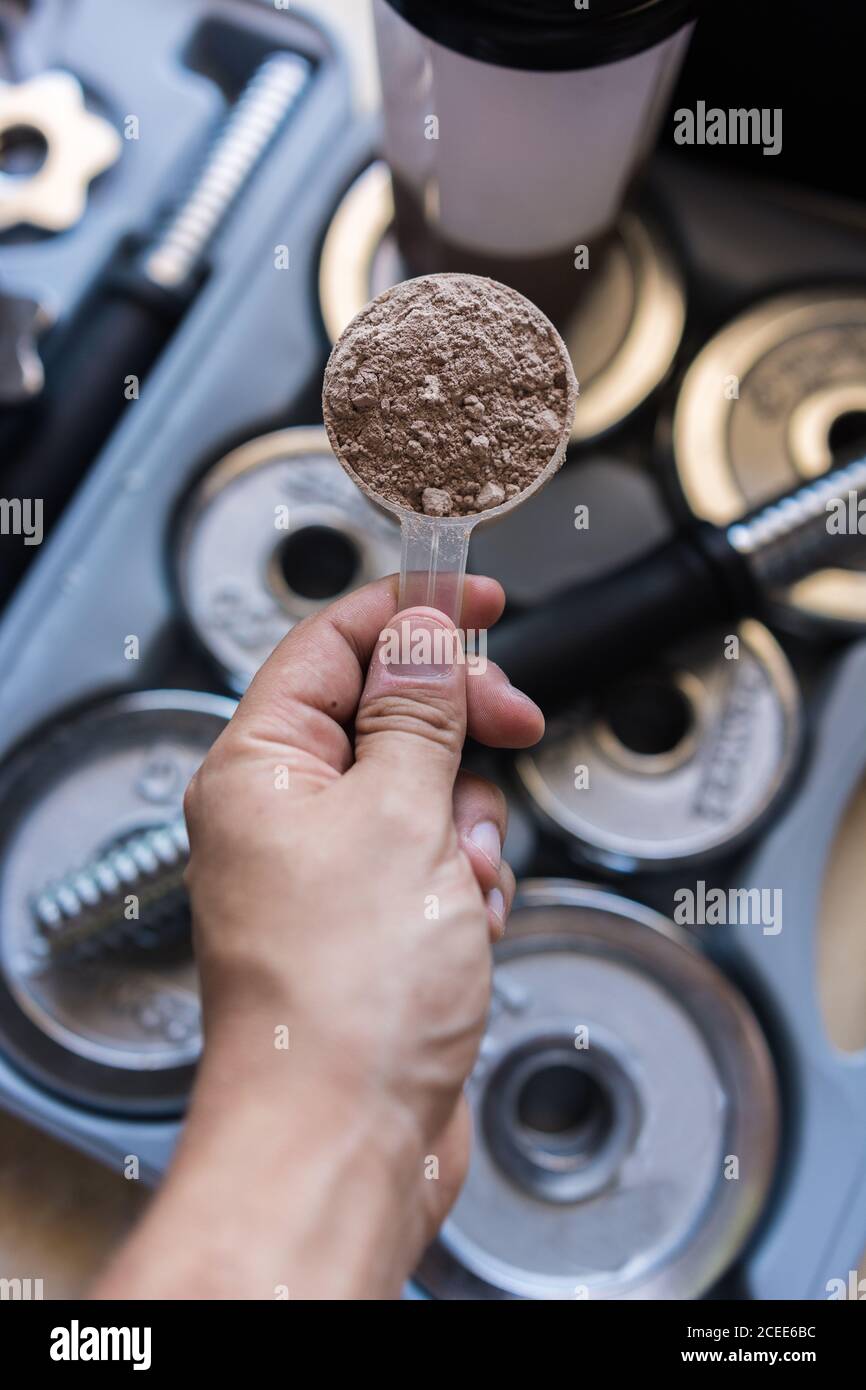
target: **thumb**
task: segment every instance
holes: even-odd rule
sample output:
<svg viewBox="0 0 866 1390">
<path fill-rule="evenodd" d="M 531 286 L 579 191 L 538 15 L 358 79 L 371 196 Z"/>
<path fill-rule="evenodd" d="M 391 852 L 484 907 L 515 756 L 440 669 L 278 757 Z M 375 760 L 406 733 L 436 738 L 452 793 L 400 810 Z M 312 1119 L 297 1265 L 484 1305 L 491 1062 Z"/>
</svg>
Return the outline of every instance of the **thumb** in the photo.
<svg viewBox="0 0 866 1390">
<path fill-rule="evenodd" d="M 433 608 L 418 607 L 398 612 L 381 634 L 372 658 L 355 720 L 356 764 L 387 767 L 390 778 L 409 783 L 410 790 L 443 794 L 449 804 L 466 734 L 466 671 L 459 634 L 450 619 Z"/>
</svg>

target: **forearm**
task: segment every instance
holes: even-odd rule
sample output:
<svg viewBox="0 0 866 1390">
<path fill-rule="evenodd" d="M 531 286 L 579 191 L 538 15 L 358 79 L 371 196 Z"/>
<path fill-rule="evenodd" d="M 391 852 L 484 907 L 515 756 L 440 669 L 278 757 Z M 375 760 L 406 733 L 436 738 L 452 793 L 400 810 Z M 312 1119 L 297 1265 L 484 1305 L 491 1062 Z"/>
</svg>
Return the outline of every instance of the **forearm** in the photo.
<svg viewBox="0 0 866 1390">
<path fill-rule="evenodd" d="M 274 1085 L 273 1074 L 237 1086 L 215 1059 L 204 1066 L 177 1155 L 150 1212 L 94 1289 L 92 1297 L 105 1299 L 395 1298 L 424 1238 L 418 1195 L 423 1160 L 411 1134 L 391 1117 L 366 1111 L 327 1086 Z"/>
</svg>

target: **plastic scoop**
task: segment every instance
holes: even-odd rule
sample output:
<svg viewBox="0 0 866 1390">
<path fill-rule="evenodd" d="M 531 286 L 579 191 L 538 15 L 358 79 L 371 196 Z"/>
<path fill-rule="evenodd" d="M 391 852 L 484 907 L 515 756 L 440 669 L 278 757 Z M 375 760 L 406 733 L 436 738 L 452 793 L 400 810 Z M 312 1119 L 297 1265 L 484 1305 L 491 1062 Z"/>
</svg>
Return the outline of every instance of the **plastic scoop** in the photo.
<svg viewBox="0 0 866 1390">
<path fill-rule="evenodd" d="M 355 317 L 335 344 L 326 371 L 323 398 L 324 421 L 334 453 L 349 476 L 375 502 L 400 519 L 402 543 L 399 594 L 399 610 L 417 606 L 430 606 L 449 616 L 459 627 L 470 537 L 475 525 L 507 514 L 540 489 L 558 469 L 564 460 L 577 398 L 577 384 L 566 346 L 550 321 L 518 292 L 482 277 L 442 274 L 406 281 L 378 296 Z M 339 428 L 329 395 L 329 378 L 332 364 L 365 324 L 371 309 L 412 291 L 410 287 L 436 281 L 473 282 L 485 287 L 495 286 L 511 309 L 529 310 L 536 322 L 546 324 L 551 340 L 560 352 L 566 385 L 562 409 L 561 430 L 546 464 L 522 490 L 501 503 L 466 515 L 432 515 L 403 506 L 383 494 L 357 473 L 341 448 Z M 379 324 L 377 332 L 387 332 L 387 324 Z M 423 375 L 425 364 L 419 361 L 418 374 Z M 467 377 L 466 391 L 472 390 L 471 377 Z"/>
</svg>

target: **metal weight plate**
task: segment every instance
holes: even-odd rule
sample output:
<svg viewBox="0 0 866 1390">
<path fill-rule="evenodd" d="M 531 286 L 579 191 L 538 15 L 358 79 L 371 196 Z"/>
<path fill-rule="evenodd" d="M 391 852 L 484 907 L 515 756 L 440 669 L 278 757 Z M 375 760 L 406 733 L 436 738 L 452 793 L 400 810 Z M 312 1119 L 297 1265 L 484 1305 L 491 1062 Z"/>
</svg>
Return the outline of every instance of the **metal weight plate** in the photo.
<svg viewBox="0 0 866 1390">
<path fill-rule="evenodd" d="M 820 287 L 768 299 L 732 321 L 702 349 L 685 375 L 674 412 L 673 449 L 679 484 L 693 514 L 725 526 L 749 509 L 829 469 L 833 451 L 866 443 L 866 289 Z M 866 571 L 852 568 L 824 570 L 804 579 L 780 596 L 777 618 L 814 629 L 816 623 L 866 629 Z"/>
<path fill-rule="evenodd" d="M 658 231 L 633 213 L 626 213 L 615 233 L 601 246 L 591 249 L 590 269 L 572 272 L 588 277 L 581 305 L 562 328 L 581 387 L 571 437 L 576 442 L 599 437 L 619 424 L 644 401 L 668 373 L 681 339 L 685 320 L 685 293 L 679 271 Z M 320 306 L 328 334 L 334 342 L 356 313 L 375 295 L 407 277 L 392 231 L 394 208 L 390 174 L 384 162 L 372 163 L 351 186 L 336 211 L 323 246 L 319 278 Z"/>
<path fill-rule="evenodd" d="M 400 534 L 394 520 L 363 495 L 336 461 L 322 428 L 295 428 L 257 438 L 236 449 L 209 471 L 189 502 L 180 527 L 177 566 L 181 597 L 191 624 L 232 688 L 242 692 L 276 645 L 296 623 L 348 590 L 400 569 Z"/>
<path fill-rule="evenodd" d="M 798 686 L 785 655 L 766 628 L 750 619 L 738 628 L 739 658 L 726 659 L 723 631 L 697 638 L 668 654 L 656 670 L 630 676 L 552 723 L 540 745 L 518 756 L 515 770 L 544 824 L 569 841 L 578 859 L 620 873 L 668 869 L 709 860 L 741 844 L 766 819 L 790 780 L 801 744 L 802 716 Z"/>
<path fill-rule="evenodd" d="M 475 1129 L 468 1179 L 439 1239 L 421 1261 L 416 1281 L 432 1297 L 452 1299 L 692 1299 L 707 1291 L 736 1259 L 764 1205 L 774 1173 L 779 1121 L 775 1076 L 765 1040 L 745 1000 L 672 922 L 624 898 L 571 881 L 537 880 L 521 886 L 505 939 L 495 949 L 493 1004 L 478 1063 L 466 1087 Z"/>
<path fill-rule="evenodd" d="M 151 691 L 122 696 L 60 722 L 13 757 L 0 778 L 0 1048 L 37 1081 L 78 1101 L 125 1113 L 164 1113 L 182 1109 L 201 1044 L 197 981 L 188 930 L 170 932 L 146 949 L 134 942 L 87 954 L 53 954 L 37 921 L 36 903 L 47 885 L 103 856 L 126 839 L 182 815 L 182 796 L 191 777 L 234 710 L 233 700 L 189 691 Z"/>
</svg>

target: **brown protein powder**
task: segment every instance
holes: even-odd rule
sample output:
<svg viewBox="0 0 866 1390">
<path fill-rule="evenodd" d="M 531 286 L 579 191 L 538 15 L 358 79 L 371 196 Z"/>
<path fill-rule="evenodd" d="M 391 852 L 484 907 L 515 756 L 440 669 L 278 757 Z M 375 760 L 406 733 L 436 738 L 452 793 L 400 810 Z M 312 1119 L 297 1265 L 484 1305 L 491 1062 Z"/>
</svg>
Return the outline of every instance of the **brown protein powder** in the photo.
<svg viewBox="0 0 866 1390">
<path fill-rule="evenodd" d="M 323 417 L 334 450 L 365 489 L 401 507 L 435 516 L 466 516 L 499 506 L 532 487 L 557 452 L 562 462 L 577 395 L 577 385 L 565 346 L 549 320 L 521 294 L 490 279 L 462 274 L 436 274 L 406 281 L 378 296 L 357 315 L 335 344 L 324 376 Z"/>
</svg>

